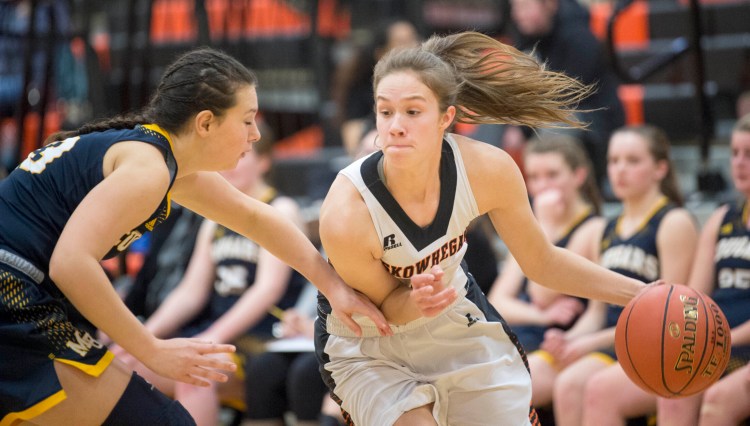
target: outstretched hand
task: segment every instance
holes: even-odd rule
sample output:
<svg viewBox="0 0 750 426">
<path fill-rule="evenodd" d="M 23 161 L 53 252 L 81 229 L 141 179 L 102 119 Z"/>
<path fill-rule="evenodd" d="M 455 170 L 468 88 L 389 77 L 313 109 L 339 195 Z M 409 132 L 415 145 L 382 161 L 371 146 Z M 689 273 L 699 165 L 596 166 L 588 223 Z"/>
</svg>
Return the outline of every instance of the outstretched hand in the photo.
<svg viewBox="0 0 750 426">
<path fill-rule="evenodd" d="M 209 381 L 224 382 L 228 380 L 227 375 L 216 370 L 231 372 L 236 370 L 236 365 L 223 357 L 213 356 L 214 354 L 231 353 L 236 351 L 234 345 L 212 343 L 204 340 L 192 338 L 175 338 L 165 340 L 157 339 L 156 348 L 140 360 L 147 367 L 161 376 L 190 384 L 204 387 L 209 386 Z"/>
<path fill-rule="evenodd" d="M 327 295 L 328 300 L 337 318 L 340 320 L 358 336 L 362 336 L 362 331 L 360 325 L 351 317 L 355 314 L 361 314 L 371 319 L 377 327 L 381 336 L 389 336 L 393 334 L 391 329 L 383 314 L 370 299 L 363 294 L 345 285 L 339 287 L 339 291 Z"/>
<path fill-rule="evenodd" d="M 430 317 L 437 315 L 446 307 L 456 300 L 457 296 L 456 290 L 452 287 L 446 286 L 442 283 L 444 272 L 440 267 L 434 266 L 429 273 L 414 275 L 410 280 L 412 289 L 410 297 L 423 316 Z"/>
</svg>

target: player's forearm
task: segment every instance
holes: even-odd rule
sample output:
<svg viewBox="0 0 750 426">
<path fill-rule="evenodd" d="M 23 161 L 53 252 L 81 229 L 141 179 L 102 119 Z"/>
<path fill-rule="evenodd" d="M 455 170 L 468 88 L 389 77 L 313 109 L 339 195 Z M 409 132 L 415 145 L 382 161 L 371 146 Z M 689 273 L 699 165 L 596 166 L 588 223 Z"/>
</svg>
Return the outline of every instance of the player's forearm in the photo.
<svg viewBox="0 0 750 426">
<path fill-rule="evenodd" d="M 495 298 L 493 304 L 505 320 L 511 325 L 545 325 L 549 322 L 542 311 L 535 306 L 518 299 L 505 296 Z"/>
<path fill-rule="evenodd" d="M 732 346 L 743 346 L 750 345 L 750 321 L 747 321 L 734 328 L 731 331 Z"/>
<path fill-rule="evenodd" d="M 139 359 L 150 352 L 154 346 L 156 339 L 128 309 L 110 284 L 104 272 L 98 262 L 92 258 L 77 257 L 70 256 L 63 261 L 50 263 L 50 277 L 81 314 L 118 344 Z"/>
<path fill-rule="evenodd" d="M 257 242 L 265 249 L 276 257 L 302 274 L 326 296 L 346 286 L 339 278 L 304 233 L 289 220 L 280 215 L 273 207 L 265 205 L 260 207 L 258 214 L 263 217 L 256 218 L 255 223 L 263 223 L 260 230 L 255 229 L 252 234 L 245 235 Z"/>
<path fill-rule="evenodd" d="M 267 315 L 269 310 L 278 301 L 279 296 L 272 294 L 260 294 L 251 287 L 229 310 L 212 324 L 204 333 L 211 336 L 219 343 L 231 343 L 257 324 Z"/>
<path fill-rule="evenodd" d="M 645 284 L 637 280 L 629 278 L 606 269 L 586 259 L 564 249 L 553 247 L 546 257 L 536 260 L 536 265 L 526 272 L 528 277 L 536 282 L 554 290 L 568 294 L 602 301 L 623 306 L 645 287 Z"/>
<path fill-rule="evenodd" d="M 146 322 L 146 328 L 155 336 L 162 337 L 167 337 L 173 334 L 197 315 L 200 310 L 204 305 L 205 301 L 195 295 L 191 296 L 178 286 L 164 301 L 154 313 Z"/>
<path fill-rule="evenodd" d="M 410 297 L 411 289 L 404 286 L 398 286 L 384 299 L 380 307 L 381 311 L 389 323 L 397 325 L 403 325 L 422 316 L 420 311 Z"/>
</svg>

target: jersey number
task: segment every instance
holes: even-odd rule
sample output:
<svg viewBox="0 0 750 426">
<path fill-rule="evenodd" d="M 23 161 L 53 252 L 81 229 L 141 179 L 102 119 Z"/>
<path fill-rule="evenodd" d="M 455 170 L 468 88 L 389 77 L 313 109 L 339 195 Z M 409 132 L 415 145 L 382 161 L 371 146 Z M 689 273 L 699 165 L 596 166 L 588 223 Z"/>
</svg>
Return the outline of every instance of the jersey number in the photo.
<svg viewBox="0 0 750 426">
<path fill-rule="evenodd" d="M 75 144 L 80 138 L 80 136 L 76 136 L 60 141 L 54 142 L 29 154 L 29 156 L 18 166 L 23 170 L 27 171 L 33 174 L 38 174 L 43 172 L 47 166 L 49 164 L 66 152 L 72 149 Z"/>
</svg>

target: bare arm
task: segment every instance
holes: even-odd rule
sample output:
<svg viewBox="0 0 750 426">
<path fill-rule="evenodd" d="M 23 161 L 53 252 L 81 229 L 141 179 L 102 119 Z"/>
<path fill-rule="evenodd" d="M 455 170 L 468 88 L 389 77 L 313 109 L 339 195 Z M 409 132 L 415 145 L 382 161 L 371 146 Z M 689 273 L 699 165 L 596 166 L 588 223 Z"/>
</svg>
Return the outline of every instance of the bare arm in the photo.
<svg viewBox="0 0 750 426">
<path fill-rule="evenodd" d="M 424 292 L 433 311 L 439 311 L 454 299 L 457 293 L 452 288 L 446 289 L 431 297 L 431 289 L 412 290 L 389 274 L 381 263 L 382 248 L 365 203 L 350 181 L 346 177 L 339 175 L 333 184 L 321 208 L 320 229 L 322 242 L 328 255 L 337 271 L 349 286 L 365 295 L 380 308 L 388 321 L 395 324 L 403 324 L 423 316 L 423 312 L 414 302 L 414 291 L 420 293 Z M 427 273 L 412 277 L 412 286 L 418 281 L 432 275 Z"/>
<path fill-rule="evenodd" d="M 660 278 L 670 283 L 687 284 L 698 240 L 698 231 L 694 220 L 686 210 L 680 208 L 672 210 L 664 217 L 657 233 L 657 246 L 660 268 Z"/>
<path fill-rule="evenodd" d="M 301 273 L 325 295 L 340 315 L 342 320 L 355 332 L 359 332 L 359 328 L 350 317 L 355 313 L 364 314 L 372 319 L 383 334 L 390 334 L 390 329 L 382 314 L 371 304 L 354 294 L 322 257 L 317 250 L 299 228 L 278 213 L 273 207 L 245 195 L 230 184 L 217 173 L 201 172 L 180 179 L 174 184 L 173 198 L 180 204 L 251 239 L 287 264 Z"/>
<path fill-rule="evenodd" d="M 728 206 L 721 206 L 715 211 L 711 215 L 704 225 L 701 232 L 689 278 L 688 284 L 690 287 L 709 295 L 713 292 L 715 283 L 714 282 L 715 266 L 714 259 L 718 234 L 721 223 L 728 209 Z"/>
<path fill-rule="evenodd" d="M 215 228 L 215 223 L 205 220 L 201 225 L 192 255 L 183 278 L 177 286 L 168 296 L 155 312 L 146 321 L 146 326 L 155 336 L 164 337 L 170 336 L 196 316 L 209 300 L 211 289 L 212 280 L 214 276 L 214 264 L 210 254 L 211 234 Z"/>
<path fill-rule="evenodd" d="M 503 318 L 510 324 L 522 324 L 547 325 L 548 321 L 541 309 L 531 303 L 526 302 L 518 298 L 521 289 L 523 280 L 525 279 L 520 267 L 511 255 L 504 261 L 500 274 L 493 284 L 489 293 L 488 299 L 498 311 L 502 313 Z"/>
<path fill-rule="evenodd" d="M 265 249 L 260 249 L 255 279 L 252 285 L 230 309 L 200 335 L 212 341 L 225 342 L 231 342 L 240 336 L 264 318 L 268 312 L 281 298 L 287 289 L 288 283 L 293 271 L 290 267 Z M 299 210 L 295 202 L 288 198 L 278 198 L 272 205 L 280 214 L 288 219 L 293 223 L 299 224 L 301 220 L 299 216 Z"/>
<path fill-rule="evenodd" d="M 106 277 L 99 261 L 120 238 L 147 218 L 156 209 L 168 186 L 169 176 L 161 153 L 154 147 L 138 142 L 121 142 L 110 149 L 105 157 L 105 179 L 89 192 L 69 218 L 52 255 L 49 271 L 50 277 L 77 309 L 91 322 L 155 372 L 170 378 L 195 384 L 206 384 L 200 378 L 225 381 L 225 376 L 209 369 L 216 368 L 232 369 L 231 364 L 204 355 L 213 352 L 225 352 L 233 350 L 232 346 L 203 344 L 184 339 L 164 341 L 155 338 L 126 307 Z"/>
<path fill-rule="evenodd" d="M 469 177 L 481 214 L 487 211 L 497 232 L 504 240 L 528 278 L 554 290 L 573 295 L 624 305 L 644 287 L 643 283 L 608 270 L 564 249 L 553 246 L 546 238 L 532 214 L 522 176 L 512 159 L 503 151 L 485 144 L 469 141 L 461 146 L 461 150 L 466 162 L 476 166 L 470 169 Z"/>
</svg>

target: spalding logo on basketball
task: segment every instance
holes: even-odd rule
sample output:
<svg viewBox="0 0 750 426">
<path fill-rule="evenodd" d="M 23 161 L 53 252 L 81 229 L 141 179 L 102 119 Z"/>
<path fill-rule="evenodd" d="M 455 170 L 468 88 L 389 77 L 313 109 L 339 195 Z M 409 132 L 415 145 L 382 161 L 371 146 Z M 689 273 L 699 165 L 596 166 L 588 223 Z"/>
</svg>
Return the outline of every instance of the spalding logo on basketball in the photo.
<svg viewBox="0 0 750 426">
<path fill-rule="evenodd" d="M 621 313 L 616 327 L 615 346 L 618 360 L 626 374 L 633 382 L 646 391 L 668 398 L 685 397 L 702 391 L 720 378 L 729 360 L 731 343 L 730 328 L 723 313 L 713 300 L 703 293 L 682 285 L 656 285 L 646 290 L 630 301 Z"/>
</svg>

